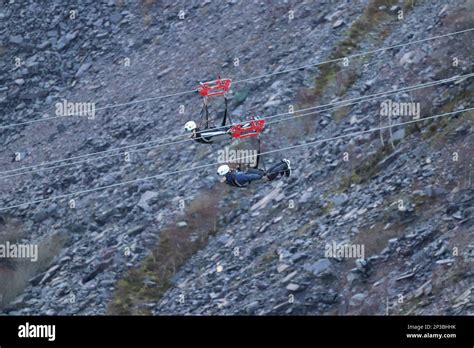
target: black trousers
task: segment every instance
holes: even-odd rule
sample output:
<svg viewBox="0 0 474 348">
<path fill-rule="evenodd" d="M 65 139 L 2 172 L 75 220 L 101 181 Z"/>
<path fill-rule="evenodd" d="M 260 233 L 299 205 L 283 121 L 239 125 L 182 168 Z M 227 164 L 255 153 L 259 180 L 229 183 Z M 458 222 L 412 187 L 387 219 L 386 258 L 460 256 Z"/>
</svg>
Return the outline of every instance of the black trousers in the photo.
<svg viewBox="0 0 474 348">
<path fill-rule="evenodd" d="M 287 166 L 287 164 L 285 162 L 281 161 L 270 168 L 267 172 L 267 177 L 269 181 L 271 181 L 277 178 L 280 174 L 283 176 L 285 171 L 288 169 Z"/>
<path fill-rule="evenodd" d="M 245 172 L 249 173 L 261 175 L 266 175 L 267 179 L 270 181 L 274 180 L 274 179 L 278 178 L 279 175 L 283 176 L 285 171 L 288 169 L 286 163 L 284 162 L 280 162 L 272 166 L 266 173 L 264 170 L 257 168 L 250 168 Z"/>
</svg>

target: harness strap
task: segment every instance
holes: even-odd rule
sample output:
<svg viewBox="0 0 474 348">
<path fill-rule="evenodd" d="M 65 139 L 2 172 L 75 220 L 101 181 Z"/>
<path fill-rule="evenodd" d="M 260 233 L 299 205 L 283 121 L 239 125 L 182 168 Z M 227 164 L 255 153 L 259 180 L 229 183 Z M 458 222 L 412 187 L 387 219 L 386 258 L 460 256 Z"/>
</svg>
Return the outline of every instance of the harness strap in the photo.
<svg viewBox="0 0 474 348">
<path fill-rule="evenodd" d="M 225 93 L 224 97 L 225 103 L 224 118 L 222 126 L 224 126 L 226 123 L 227 117 L 229 121 L 229 124 L 231 124 L 233 123 L 231 119 L 230 113 L 228 113 L 228 103 L 227 96 Z"/>
<path fill-rule="evenodd" d="M 257 162 L 255 168 L 259 168 L 260 158 L 261 160 L 264 173 L 266 173 L 266 168 L 263 156 L 259 153 L 261 153 L 261 140 L 259 135 L 258 139 L 258 143 L 257 158 Z"/>
<path fill-rule="evenodd" d="M 207 99 L 204 99 L 203 105 L 205 113 L 205 120 L 206 118 L 205 128 L 209 128 L 209 112 L 207 103 Z"/>
<path fill-rule="evenodd" d="M 201 118 L 204 118 L 205 122 L 204 126 L 204 130 L 210 128 L 210 122 L 211 120 L 209 110 L 208 108 L 207 97 L 204 97 L 203 106 L 201 110 Z M 232 124 L 232 119 L 231 121 L 230 113 L 228 113 L 228 102 L 227 97 L 228 96 L 224 95 L 225 105 L 224 116 L 222 122 L 222 127 L 226 125 L 228 119 L 230 124 Z"/>
<path fill-rule="evenodd" d="M 209 128 L 209 112 L 206 99 L 204 98 L 202 108 L 200 113 L 200 117 L 199 128 L 205 128 L 203 129 Z"/>
<path fill-rule="evenodd" d="M 248 185 L 242 185 L 238 183 L 236 179 L 232 176 L 232 181 L 235 186 L 240 187 L 245 187 Z"/>
</svg>

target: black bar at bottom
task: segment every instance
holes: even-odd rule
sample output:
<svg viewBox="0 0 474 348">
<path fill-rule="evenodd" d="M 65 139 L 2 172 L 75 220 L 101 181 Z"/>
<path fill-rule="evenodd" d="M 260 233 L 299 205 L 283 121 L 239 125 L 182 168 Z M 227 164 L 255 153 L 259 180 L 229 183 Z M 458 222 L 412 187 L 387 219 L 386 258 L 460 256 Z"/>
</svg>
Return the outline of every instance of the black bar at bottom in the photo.
<svg viewBox="0 0 474 348">
<path fill-rule="evenodd" d="M 369 344 L 407 344 L 419 346 L 432 346 L 442 344 L 452 346 L 474 346 L 474 318 L 466 316 L 462 317 L 443 316 L 413 317 L 373 317 L 366 316 L 332 317 L 328 316 L 320 317 L 247 317 L 243 316 L 229 317 L 60 317 L 31 316 L 27 317 L 3 316 L 0 319 L 0 347 L 5 348 L 15 345 L 99 344 L 128 344 L 132 345 L 153 344 L 214 344 L 239 343 L 300 345 L 305 344 L 342 344 L 346 345 Z M 43 325 L 55 325 L 54 342 L 47 334 L 47 328 Z M 45 337 L 39 338 L 27 337 L 19 337 L 19 335 L 36 335 L 42 332 Z"/>
</svg>

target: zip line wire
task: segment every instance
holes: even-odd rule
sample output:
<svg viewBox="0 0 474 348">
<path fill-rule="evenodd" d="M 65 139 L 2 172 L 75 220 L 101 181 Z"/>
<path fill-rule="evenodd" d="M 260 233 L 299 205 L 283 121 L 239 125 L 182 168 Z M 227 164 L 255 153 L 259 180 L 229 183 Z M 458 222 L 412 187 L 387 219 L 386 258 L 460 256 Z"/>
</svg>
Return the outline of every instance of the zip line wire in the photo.
<svg viewBox="0 0 474 348">
<path fill-rule="evenodd" d="M 155 100 L 161 99 L 188 94 L 192 93 L 197 91 L 197 89 L 193 90 L 176 93 L 160 96 L 128 102 L 117 104 L 109 104 L 103 107 L 95 108 L 95 111 L 98 111 L 117 107 L 130 105 Z M 74 116 L 81 115 L 80 113 L 71 113 L 71 114 L 55 116 L 44 118 L 36 119 L 8 125 L 0 126 L 0 129 L 12 128 L 17 126 L 29 124 L 56 119 Z"/>
<path fill-rule="evenodd" d="M 127 152 L 132 153 L 185 142 L 195 140 L 195 138 L 189 138 L 188 134 L 183 134 L 146 142 L 142 143 L 133 144 L 126 146 L 102 151 L 90 154 L 86 154 L 59 160 L 47 162 L 35 165 L 8 170 L 0 173 L 0 175 L 25 170 L 25 172 L 16 173 L 0 177 L 0 179 L 4 179 L 14 177 L 21 175 L 37 173 L 37 172 L 56 169 L 97 160 L 116 156 L 125 155 Z M 459 79 L 472 77 L 474 73 L 430 82 L 389 91 L 381 92 L 367 96 L 363 96 L 346 100 L 343 100 L 331 103 L 280 114 L 273 115 L 262 119 L 268 120 L 280 116 L 297 113 L 333 105 L 338 105 L 335 107 L 313 112 L 294 116 L 267 123 L 271 124 L 283 121 L 315 114 L 315 113 L 328 111 L 347 106 L 358 104 L 362 102 L 370 101 L 391 95 L 416 90 L 422 88 L 430 87 Z M 72 160 L 120 150 L 155 143 L 167 139 L 179 138 L 180 137 L 188 137 L 187 139 L 178 141 L 165 143 L 130 151 L 91 158 L 83 160 L 45 168 L 41 168 L 37 170 L 29 170 L 36 168 Z M 232 125 L 216 127 L 218 129 L 232 126 Z M 358 101 L 351 103 L 348 102 L 356 100 Z"/>
<path fill-rule="evenodd" d="M 398 48 L 442 38 L 466 33 L 474 30 L 473 28 L 463 30 L 454 32 L 404 43 L 377 49 L 365 52 L 358 53 L 346 56 L 312 64 L 310 64 L 299 67 L 253 77 L 245 79 L 238 80 L 232 83 L 241 83 L 285 73 L 296 71 L 340 61 L 346 59 L 354 58 L 393 49 Z M 196 89 L 170 94 L 146 98 L 133 101 L 116 104 L 108 104 L 102 107 L 97 108 L 94 110 L 102 110 L 131 105 L 146 102 L 172 97 L 185 95 L 194 93 L 198 90 Z M 48 117 L 26 121 L 18 123 L 0 126 L 0 129 L 12 128 L 17 126 L 24 125 L 56 119 L 67 117 L 81 115 L 78 113 L 72 114 Z"/>
<path fill-rule="evenodd" d="M 96 187 L 79 191 L 31 201 L 13 205 L 1 207 L 0 211 L 7 210 L 24 206 L 62 199 L 84 194 L 121 186 L 143 181 L 160 178 L 167 176 L 205 168 L 220 164 L 220 162 L 214 162 L 203 165 L 196 166 L 185 169 L 178 170 L 167 172 L 152 176 L 139 178 L 109 185 Z M 366 130 L 348 133 L 332 137 L 295 145 L 274 150 L 267 151 L 259 154 L 259 156 L 267 154 L 290 150 L 305 146 L 314 145 L 320 143 L 327 142 L 340 139 L 364 134 L 389 128 L 401 126 L 431 119 L 433 119 L 474 110 L 474 108 L 470 108 L 461 110 L 440 114 L 418 119 L 395 124 L 373 128 Z M 253 156 L 252 155 L 248 155 L 235 159 L 238 160 L 245 159 Z"/>
<path fill-rule="evenodd" d="M 418 40 L 386 47 L 381 48 L 365 52 L 349 55 L 345 57 L 342 57 L 313 64 L 309 64 L 301 67 L 288 69 L 281 71 L 249 78 L 235 81 L 234 83 L 246 82 L 258 79 L 276 75 L 290 72 L 304 69 L 321 65 L 341 61 L 347 58 L 347 59 L 359 57 L 397 48 L 415 44 L 421 43 L 432 40 L 455 35 L 465 33 L 474 30 L 474 28 L 470 28 L 468 29 L 459 31 L 428 38 Z"/>
<path fill-rule="evenodd" d="M 418 40 L 354 54 L 317 63 L 257 76 L 250 78 L 234 81 L 233 83 L 249 82 L 254 80 L 326 64 L 348 59 L 376 53 L 397 48 L 464 33 L 474 30 L 474 28 L 468 29 Z M 8 207 L 0 208 L 0 211 L 26 205 L 64 198 L 76 195 L 114 187 L 145 180 L 151 179 L 195 169 L 205 168 L 212 165 L 219 164 L 219 162 L 214 163 L 183 170 L 160 174 L 152 177 L 140 178 L 133 180 L 57 196 Z M 355 132 L 336 137 L 325 139 L 265 152 L 259 155 L 287 150 L 302 146 L 310 145 L 319 142 L 328 141 L 352 135 L 363 134 L 371 131 L 384 129 L 449 115 L 472 110 L 472 108 L 428 117 L 397 124 L 379 127 L 359 132 Z M 172 97 L 184 95 L 196 92 L 197 89 L 122 103 L 114 104 L 108 104 L 102 107 L 97 108 L 96 110 L 102 110 Z M 88 154 L 45 163 L 28 167 L 24 167 L 2 172 L 0 174 L 4 174 L 17 171 L 45 166 L 50 164 L 57 163 L 90 156 L 97 154 L 120 150 L 120 148 L 115 148 L 93 154 Z M 350 100 L 340 101 L 324 105 L 317 106 L 286 113 L 278 114 L 264 118 L 265 120 L 284 115 L 292 114 L 338 104 L 344 104 L 337 107 L 352 105 L 354 104 L 347 104 Z M 57 116 L 46 118 L 32 120 L 10 125 L 0 126 L 0 129 L 10 128 L 16 126 L 54 119 L 67 116 Z M 351 99 L 361 101 L 377 99 L 376 95 L 387 95 L 401 92 L 405 89 L 401 89 Z M 425 83 L 425 87 L 447 82 L 454 79 L 469 78 L 472 74 L 454 77 L 436 82 Z M 100 157 L 85 160 L 81 162 L 69 163 L 65 165 L 40 169 L 45 170 L 54 169 L 68 165 L 73 165 L 92 160 L 97 160 L 105 157 Z M 297 117 L 301 117 L 317 113 L 316 112 L 305 114 L 301 114 L 291 117 L 267 123 L 269 124 L 284 121 Z M 140 146 L 164 140 L 168 138 L 162 138 L 162 139 L 139 144 L 132 144 L 121 149 Z M 22 173 L 18 173 L 8 176 L 0 177 L 2 179 L 13 176 L 34 173 L 37 171 L 30 171 Z M 175 144 L 180 142 L 194 140 L 191 138 L 176 142 L 161 144 L 155 147 Z M 420 88 L 419 86 L 406 87 L 405 90 L 412 90 Z M 130 152 L 135 152 L 150 149 L 149 148 L 135 150 Z M 182 137 L 180 135 L 169 137 L 170 138 Z M 116 156 L 121 154 L 114 154 L 107 157 Z M 328 111 L 331 109 L 320 110 L 323 111 Z M 71 114 L 66 117 L 75 115 Z"/>
<path fill-rule="evenodd" d="M 335 108 L 359 104 L 359 102 L 350 104 L 347 102 L 358 100 L 367 101 L 363 99 L 373 100 L 379 98 L 375 96 L 385 96 L 416 90 L 421 88 L 430 87 L 444 83 L 464 78 L 468 78 L 474 75 L 473 73 L 430 82 L 398 89 L 385 92 L 381 92 L 367 96 L 363 96 L 346 100 L 344 100 L 299 110 L 292 112 L 282 113 L 270 116 L 262 119 L 268 120 L 278 116 L 281 116 L 314 109 L 339 104 L 343 104 Z M 184 137 L 188 137 L 188 134 L 181 134 L 141 143 L 133 144 L 122 147 L 114 148 L 94 153 L 81 155 L 77 156 L 43 163 L 35 165 L 8 170 L 0 173 L 0 175 L 22 170 L 35 168 L 48 165 L 99 154 L 131 148 L 158 142 L 163 140 Z M 158 147 L 194 140 L 194 138 L 188 138 L 182 141 L 181 141 L 158 144 L 159 145 L 129 152 L 134 152 L 147 149 L 152 149 Z M 220 129 L 238 124 L 240 123 L 237 123 L 226 126 L 215 127 L 215 129 Z M 109 157 L 108 155 L 100 157 L 89 159 L 94 160 Z M 76 164 L 89 161 L 89 160 L 70 163 L 68 165 Z M 313 113 L 308 114 L 293 116 L 295 118 L 301 116 L 309 115 Z M 111 154 L 110 156 L 116 156 L 126 153 Z M 322 112 L 331 110 L 336 108 L 323 109 Z M 57 166 L 44 169 L 53 169 L 63 166 Z M 0 179 L 13 176 L 14 175 L 0 177 Z M 29 174 L 33 172 L 25 172 Z"/>
</svg>

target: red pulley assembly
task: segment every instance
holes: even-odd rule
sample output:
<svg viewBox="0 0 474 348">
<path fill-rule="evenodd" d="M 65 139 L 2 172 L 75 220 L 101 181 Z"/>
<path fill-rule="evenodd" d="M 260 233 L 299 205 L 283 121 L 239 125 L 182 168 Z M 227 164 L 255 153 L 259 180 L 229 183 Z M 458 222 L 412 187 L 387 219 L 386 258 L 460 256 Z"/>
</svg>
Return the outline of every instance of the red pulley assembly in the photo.
<svg viewBox="0 0 474 348">
<path fill-rule="evenodd" d="M 231 83 L 231 79 L 220 79 L 216 80 L 203 83 L 198 87 L 198 91 L 201 96 L 206 97 L 222 95 L 228 91 L 230 87 Z"/>
</svg>

